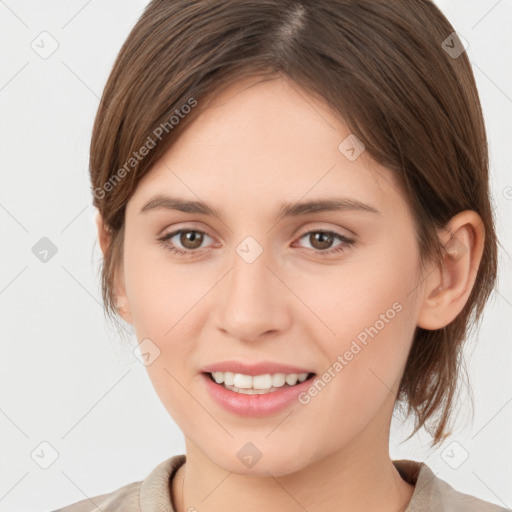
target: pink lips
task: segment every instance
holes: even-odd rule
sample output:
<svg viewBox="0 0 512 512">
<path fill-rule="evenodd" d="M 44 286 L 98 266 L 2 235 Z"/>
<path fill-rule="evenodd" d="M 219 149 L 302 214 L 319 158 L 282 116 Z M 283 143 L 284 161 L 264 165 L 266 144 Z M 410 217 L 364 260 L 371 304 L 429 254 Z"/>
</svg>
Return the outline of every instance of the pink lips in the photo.
<svg viewBox="0 0 512 512">
<path fill-rule="evenodd" d="M 314 373 L 304 368 L 269 362 L 263 362 L 255 364 L 244 364 L 234 361 L 225 361 L 203 367 L 201 377 L 211 398 L 224 409 L 231 413 L 247 417 L 255 417 L 268 416 L 279 412 L 294 404 L 299 407 L 303 407 L 298 402 L 297 398 L 300 393 L 306 391 L 312 384 L 314 377 L 292 386 L 284 386 L 276 390 L 262 394 L 243 394 L 228 389 L 212 380 L 209 374 L 217 371 L 239 373 L 252 376 L 279 373 L 291 374 Z"/>
<path fill-rule="evenodd" d="M 207 365 L 200 370 L 205 373 L 222 372 L 231 372 L 254 376 L 259 375 L 281 373 L 290 374 L 313 373 L 311 369 L 306 369 L 302 367 L 292 366 L 274 362 L 269 362 L 265 361 L 258 363 L 253 363 L 249 364 L 231 360 Z"/>
</svg>

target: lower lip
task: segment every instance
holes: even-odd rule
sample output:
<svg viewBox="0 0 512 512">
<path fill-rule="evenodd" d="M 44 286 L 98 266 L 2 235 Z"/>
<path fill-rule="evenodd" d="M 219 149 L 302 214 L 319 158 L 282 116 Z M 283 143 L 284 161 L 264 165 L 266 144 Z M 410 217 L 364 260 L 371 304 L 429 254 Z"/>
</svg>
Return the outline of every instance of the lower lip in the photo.
<svg viewBox="0 0 512 512">
<path fill-rule="evenodd" d="M 308 389 L 314 380 L 315 376 L 303 382 L 293 386 L 280 388 L 279 390 L 263 394 L 251 394 L 253 395 L 239 393 L 226 389 L 223 385 L 215 383 L 208 374 L 201 374 L 210 395 L 216 402 L 226 410 L 232 413 L 248 417 L 255 417 L 266 416 L 278 413 L 297 401 L 297 396 L 302 392 Z"/>
</svg>

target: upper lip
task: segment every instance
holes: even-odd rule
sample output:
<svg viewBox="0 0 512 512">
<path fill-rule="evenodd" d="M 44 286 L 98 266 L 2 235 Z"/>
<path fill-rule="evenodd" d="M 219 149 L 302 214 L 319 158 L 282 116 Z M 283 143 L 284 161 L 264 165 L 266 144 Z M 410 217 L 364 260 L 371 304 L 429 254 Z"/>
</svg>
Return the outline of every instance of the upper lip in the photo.
<svg viewBox="0 0 512 512">
<path fill-rule="evenodd" d="M 266 361 L 255 363 L 244 363 L 232 360 L 230 361 L 223 361 L 204 366 L 201 371 L 206 373 L 221 372 L 230 372 L 243 374 L 253 376 L 259 375 L 280 373 L 291 374 L 314 373 L 310 370 L 302 367 L 288 365 L 276 362 Z"/>
</svg>

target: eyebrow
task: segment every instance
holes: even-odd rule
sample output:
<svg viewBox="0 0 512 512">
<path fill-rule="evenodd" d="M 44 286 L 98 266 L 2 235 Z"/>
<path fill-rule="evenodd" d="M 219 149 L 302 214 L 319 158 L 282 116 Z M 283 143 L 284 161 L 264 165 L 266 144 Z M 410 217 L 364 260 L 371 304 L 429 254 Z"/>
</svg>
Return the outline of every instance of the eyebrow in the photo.
<svg viewBox="0 0 512 512">
<path fill-rule="evenodd" d="M 372 213 L 380 215 L 381 212 L 372 206 L 355 199 L 334 197 L 301 202 L 283 204 L 276 215 L 276 220 L 280 220 L 287 217 L 296 217 L 313 213 L 340 211 L 360 211 Z M 201 201 L 187 200 L 176 197 L 158 194 L 152 198 L 144 205 L 140 211 L 141 214 L 151 211 L 158 210 L 174 210 L 183 212 L 217 217 L 222 220 L 221 212 Z"/>
</svg>

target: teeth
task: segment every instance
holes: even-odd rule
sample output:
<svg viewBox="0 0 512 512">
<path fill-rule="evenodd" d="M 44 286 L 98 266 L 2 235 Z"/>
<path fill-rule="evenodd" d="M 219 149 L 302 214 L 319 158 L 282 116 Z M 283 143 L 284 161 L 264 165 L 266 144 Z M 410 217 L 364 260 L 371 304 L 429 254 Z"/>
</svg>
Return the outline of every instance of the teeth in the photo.
<svg viewBox="0 0 512 512">
<path fill-rule="evenodd" d="M 283 373 L 278 373 L 273 375 L 272 376 L 272 386 L 275 387 L 282 387 L 285 383 L 286 379 L 286 375 Z"/>
<path fill-rule="evenodd" d="M 247 391 L 247 394 L 261 394 L 262 392 L 275 391 L 276 389 L 285 385 L 292 386 L 299 382 L 303 382 L 307 379 L 308 373 L 296 374 L 286 374 L 282 373 L 268 374 L 253 376 L 230 372 L 212 372 L 212 376 L 216 383 L 220 384 L 224 384 L 226 388 L 230 389 L 235 388 L 234 390 L 241 392 Z"/>
<path fill-rule="evenodd" d="M 252 383 L 253 379 L 252 376 L 245 375 L 241 374 L 235 374 L 234 377 L 234 381 L 233 386 L 239 388 L 248 389 L 252 387 Z"/>
<path fill-rule="evenodd" d="M 272 386 L 272 377 L 269 373 L 264 375 L 254 376 L 252 378 L 252 388 L 257 390 L 261 390 L 270 389 Z"/>
</svg>

